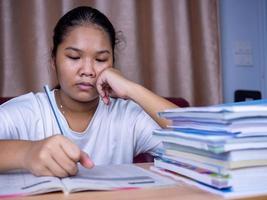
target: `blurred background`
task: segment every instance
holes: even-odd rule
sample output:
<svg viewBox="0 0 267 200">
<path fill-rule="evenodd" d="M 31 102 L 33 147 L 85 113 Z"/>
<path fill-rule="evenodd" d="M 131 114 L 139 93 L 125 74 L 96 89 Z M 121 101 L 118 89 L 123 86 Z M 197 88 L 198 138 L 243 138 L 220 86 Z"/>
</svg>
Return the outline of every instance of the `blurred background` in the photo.
<svg viewBox="0 0 267 200">
<path fill-rule="evenodd" d="M 115 66 L 120 69 L 126 77 L 146 87 L 159 95 L 166 97 L 183 97 L 193 106 L 202 106 L 234 101 L 234 91 L 239 90 L 260 91 L 264 97 L 265 85 L 265 62 L 264 57 L 266 24 L 266 0 L 0 0 L 0 96 L 7 97 L 20 95 L 31 91 L 35 92 L 42 91 L 44 84 L 49 84 L 51 88 L 56 85 L 57 80 L 50 64 L 53 29 L 58 19 L 69 10 L 75 7 L 83 5 L 95 7 L 108 16 L 117 31 L 117 36 L 120 41 L 116 48 L 116 61 Z"/>
</svg>

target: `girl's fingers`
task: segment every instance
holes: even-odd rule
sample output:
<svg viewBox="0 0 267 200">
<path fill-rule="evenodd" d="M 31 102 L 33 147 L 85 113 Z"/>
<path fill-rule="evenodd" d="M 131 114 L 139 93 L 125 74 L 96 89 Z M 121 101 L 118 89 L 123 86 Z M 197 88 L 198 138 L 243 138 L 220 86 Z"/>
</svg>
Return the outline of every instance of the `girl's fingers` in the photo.
<svg viewBox="0 0 267 200">
<path fill-rule="evenodd" d="M 48 168 L 40 175 L 43 176 L 55 176 Z M 37 176 L 39 175 L 34 174 Z"/>
<path fill-rule="evenodd" d="M 94 167 L 94 164 L 88 155 L 88 154 L 83 151 L 81 151 L 80 162 L 83 167 L 84 165 L 84 167 L 89 169 Z"/>
<path fill-rule="evenodd" d="M 34 174 L 38 176 L 50 176 L 65 177 L 70 175 L 74 175 L 77 173 L 78 169 L 77 163 L 80 162 L 84 166 L 88 168 L 92 168 L 94 164 L 92 162 L 87 154 L 80 150 L 80 148 L 70 140 L 61 135 L 56 135 L 41 141 L 37 141 L 33 143 L 29 152 L 29 159 L 25 162 L 29 164 L 24 167 L 29 170 Z"/>
<path fill-rule="evenodd" d="M 109 97 L 105 96 L 102 98 L 102 99 L 105 104 L 108 105 L 109 105 L 110 99 L 109 101 Z"/>
<path fill-rule="evenodd" d="M 60 141 L 60 147 L 59 151 L 63 151 L 67 157 L 71 160 L 76 163 L 79 161 L 80 155 L 80 148 L 78 146 L 68 139 L 64 137 L 62 137 L 62 139 Z"/>
<path fill-rule="evenodd" d="M 57 162 L 59 166 L 63 169 L 70 175 L 74 175 L 76 174 L 78 170 L 77 166 L 77 162 L 80 162 L 84 167 L 88 168 L 92 168 L 94 165 L 90 158 L 89 157 L 85 152 L 81 151 L 77 145 L 73 143 L 69 140 L 65 138 L 64 139 L 62 139 L 66 141 L 61 141 L 59 148 L 55 153 L 53 159 Z"/>
<path fill-rule="evenodd" d="M 77 162 L 72 160 L 64 151 L 60 146 L 54 154 L 53 153 L 53 158 L 61 168 L 65 170 L 68 174 L 69 175 L 74 175 L 76 174 L 78 170 L 77 166 Z"/>
<path fill-rule="evenodd" d="M 97 80 L 96 84 L 96 88 L 98 92 L 102 99 L 105 95 L 103 84 L 104 83 L 102 79 L 99 77 Z"/>
<path fill-rule="evenodd" d="M 103 102 L 107 105 L 109 105 L 110 100 L 109 97 L 109 92 L 105 89 L 104 91 L 105 95 L 106 96 L 102 97 Z"/>
<path fill-rule="evenodd" d="M 48 157 L 47 160 L 47 165 L 48 173 L 52 173 L 52 176 L 63 177 L 69 176 L 68 172 L 58 164 L 56 160 L 55 161 L 52 157 Z"/>
<path fill-rule="evenodd" d="M 113 68 L 108 68 L 101 72 L 97 79 L 96 83 L 96 87 L 98 91 L 99 94 L 106 104 L 110 103 L 109 102 L 109 98 L 110 96 L 115 97 L 126 99 L 128 99 L 128 93 L 131 87 L 134 86 L 132 82 L 127 79 L 123 77 L 119 71 Z"/>
<path fill-rule="evenodd" d="M 108 105 L 110 100 L 109 101 L 109 97 L 107 87 L 109 87 L 108 85 L 103 83 L 101 79 L 98 79 L 97 83 L 96 84 L 96 88 L 101 98 L 106 105 Z"/>
<path fill-rule="evenodd" d="M 54 176 L 54 173 L 50 171 L 50 169 L 46 166 L 44 165 L 40 167 L 39 166 L 38 170 L 33 170 L 35 169 L 31 170 L 30 170 L 32 174 L 34 174 L 36 176 Z"/>
</svg>

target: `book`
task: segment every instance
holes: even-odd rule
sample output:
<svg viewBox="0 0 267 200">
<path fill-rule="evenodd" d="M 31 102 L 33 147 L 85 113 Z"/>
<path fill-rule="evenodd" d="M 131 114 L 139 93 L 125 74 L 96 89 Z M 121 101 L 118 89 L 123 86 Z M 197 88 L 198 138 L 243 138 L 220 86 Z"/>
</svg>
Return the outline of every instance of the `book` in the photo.
<svg viewBox="0 0 267 200">
<path fill-rule="evenodd" d="M 259 166 L 264 166 L 267 164 L 267 160 L 266 159 L 252 160 L 246 160 L 230 161 L 226 161 L 208 157 L 190 153 L 176 151 L 174 150 L 166 150 L 166 155 L 168 155 L 183 158 L 187 158 L 193 161 L 206 163 L 207 164 L 214 165 L 222 168 L 229 169 L 233 169 L 246 167 Z"/>
<path fill-rule="evenodd" d="M 218 154 L 211 152 L 191 147 L 183 146 L 176 144 L 165 142 L 163 142 L 163 148 L 166 150 L 172 150 L 194 154 L 208 157 L 220 160 L 229 161 L 251 160 L 267 160 L 267 150 L 266 148 L 256 149 L 252 149 L 236 150 L 228 152 L 226 152 Z"/>
<path fill-rule="evenodd" d="M 153 169 L 163 174 L 168 175 L 176 180 L 185 180 L 191 182 L 195 185 L 200 185 L 200 188 L 206 188 L 215 193 L 227 197 L 234 194 L 251 195 L 266 193 L 267 187 L 267 123 L 267 100 L 260 100 L 260 101 L 225 104 L 215 106 L 182 108 L 169 109 L 159 113 L 160 117 L 171 120 L 173 124 L 166 128 L 153 131 L 153 137 L 155 137 L 163 143 L 162 148 L 157 151 Z"/>
<path fill-rule="evenodd" d="M 196 161 L 193 159 L 181 157 L 173 156 L 174 155 L 161 154 L 161 155 L 154 156 L 166 162 L 176 163 L 178 165 L 183 166 L 188 165 L 193 166 L 197 168 L 205 169 L 213 173 L 221 174 L 223 175 L 227 175 L 229 174 L 229 170 L 226 166 L 226 165 L 213 164 L 206 162 L 204 161 L 206 160 L 200 161 Z"/>
<path fill-rule="evenodd" d="M 202 131 L 190 129 L 183 129 L 178 130 L 170 129 L 157 129 L 153 130 L 153 135 L 157 136 L 168 137 L 181 138 L 185 138 L 199 140 L 214 142 L 226 141 L 224 140 L 229 139 L 234 138 L 236 134 L 229 133 L 223 132 L 206 131 Z"/>
<path fill-rule="evenodd" d="M 204 132 L 206 131 L 215 133 L 217 132 L 232 133 L 236 133 L 236 137 L 261 136 L 267 136 L 267 117 L 265 120 L 257 121 L 248 121 L 248 120 L 225 123 L 200 122 L 192 120 L 190 122 L 189 120 L 185 122 L 181 121 L 174 120 L 171 125 L 167 127 L 169 128 L 176 131 L 185 130 L 198 130 L 198 132 Z"/>
<path fill-rule="evenodd" d="M 196 149 L 191 147 L 189 147 L 168 143 L 163 142 L 163 150 L 159 151 L 158 154 L 160 157 L 164 155 L 168 155 L 177 158 L 183 158 L 193 162 L 198 162 L 215 166 L 218 168 L 232 169 L 245 167 L 262 166 L 267 165 L 267 149 L 250 149 L 238 150 L 217 154 L 208 151 Z"/>
<path fill-rule="evenodd" d="M 228 188 L 232 186 L 228 175 L 222 175 L 214 173 L 205 169 L 199 168 L 194 166 L 186 165 L 180 165 L 174 162 L 165 161 L 157 158 L 155 159 L 154 160 L 154 166 L 160 168 L 166 169 L 177 173 L 203 183 L 219 189 L 226 188 Z"/>
<path fill-rule="evenodd" d="M 226 125 L 230 125 L 234 124 L 238 125 L 247 124 L 251 124 L 258 123 L 263 124 L 267 123 L 267 118 L 265 117 L 253 117 L 237 119 L 227 120 L 209 119 L 203 118 L 205 119 L 199 118 L 193 118 L 195 117 L 189 118 L 178 117 L 172 120 L 172 122 L 173 125 L 181 125 L 189 123 L 193 123 L 207 125 L 222 125 L 220 126 Z"/>
<path fill-rule="evenodd" d="M 245 187 L 237 189 L 233 188 L 217 189 L 215 188 L 189 178 L 181 175 L 175 172 L 167 170 L 168 169 L 159 168 L 151 165 L 150 169 L 155 172 L 171 178 L 179 182 L 181 182 L 185 183 L 189 185 L 195 186 L 201 189 L 211 193 L 219 195 L 227 199 L 230 198 L 244 198 L 258 196 L 263 195 L 267 195 L 267 184 L 264 185 L 263 182 L 260 186 L 254 187 L 250 185 L 249 183 L 247 187 Z"/>
<path fill-rule="evenodd" d="M 192 134 L 174 131 L 170 132 L 170 130 L 163 129 L 153 130 L 153 137 L 157 138 L 163 142 L 167 142 L 180 145 L 186 146 L 208 151 L 215 153 L 221 153 L 230 151 L 234 150 L 249 149 L 254 149 L 267 148 L 267 137 L 242 137 L 240 138 L 229 135 L 220 134 L 216 135 L 217 134 L 210 135 Z"/>
<path fill-rule="evenodd" d="M 216 174 L 229 175 L 231 170 L 236 169 L 251 167 L 266 166 L 267 164 L 267 160 L 251 160 L 229 161 L 224 161 L 208 157 L 191 154 L 180 152 L 178 151 L 166 150 L 166 154 L 156 155 L 154 156 L 161 159 L 164 161 L 174 163 L 181 166 L 189 165 L 198 168 L 204 169 Z"/>
<path fill-rule="evenodd" d="M 266 100 L 263 100 L 259 101 L 250 101 L 241 103 L 227 104 L 223 104 L 214 106 L 198 107 L 176 108 L 172 109 L 168 109 L 162 112 L 158 113 L 160 117 L 170 119 L 174 119 L 178 117 L 198 118 L 207 119 L 209 118 L 214 119 L 229 120 L 241 118 L 254 117 L 267 117 L 267 102 Z"/>
<path fill-rule="evenodd" d="M 242 102 L 237 102 L 221 104 L 210 106 L 194 107 L 178 108 L 170 109 L 166 109 L 166 111 L 173 110 L 177 110 L 178 112 L 191 111 L 196 112 L 194 111 L 201 112 L 220 112 L 224 111 L 233 112 L 237 112 L 256 111 L 261 111 L 265 109 L 266 112 L 267 110 L 267 100 L 265 99 L 261 99 L 263 100 L 246 101 Z"/>
<path fill-rule="evenodd" d="M 242 189 L 249 186 L 252 187 L 261 188 L 262 184 L 267 185 L 267 173 L 266 175 L 267 167 L 265 166 L 259 167 L 241 168 L 243 169 L 230 170 L 228 175 L 223 175 L 211 172 L 208 170 L 189 165 L 182 165 L 164 160 L 159 159 L 155 159 L 154 166 L 159 168 L 166 169 L 170 171 L 175 172 L 181 175 L 185 176 L 194 180 L 210 186 L 219 189 L 223 189 L 231 187 L 237 190 Z"/>
<path fill-rule="evenodd" d="M 165 118 L 170 120 L 174 120 L 179 117 L 188 118 L 195 118 L 210 119 L 227 120 L 231 120 L 240 118 L 257 117 L 267 117 L 267 111 L 258 111 L 238 112 L 207 112 L 209 113 L 201 112 L 177 112 L 174 110 L 172 111 L 168 111 L 160 112 L 158 113 L 160 117 Z"/>
<path fill-rule="evenodd" d="M 169 185 L 175 185 L 176 182 L 165 177 L 163 177 L 150 171 L 134 165 L 128 164 L 124 164 L 120 165 L 116 165 L 96 166 L 91 169 L 86 169 L 80 166 L 78 175 L 64 178 L 50 177 L 49 176 L 37 177 L 28 172 L 22 171 L 21 170 L 8 172 L 0 174 L 0 198 L 4 197 L 20 195 L 30 195 L 39 194 L 57 191 L 63 191 L 64 193 L 68 193 L 89 190 L 114 190 L 132 188 L 138 188 L 161 187 Z"/>
</svg>

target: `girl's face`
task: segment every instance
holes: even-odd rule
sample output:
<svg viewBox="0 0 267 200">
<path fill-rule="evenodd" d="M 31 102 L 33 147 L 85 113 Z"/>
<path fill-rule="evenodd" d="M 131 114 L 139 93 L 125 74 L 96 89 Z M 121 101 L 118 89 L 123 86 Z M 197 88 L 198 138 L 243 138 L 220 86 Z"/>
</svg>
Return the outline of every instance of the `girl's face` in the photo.
<svg viewBox="0 0 267 200">
<path fill-rule="evenodd" d="M 57 76 L 63 95 L 75 100 L 83 102 L 88 102 L 97 98 L 98 94 L 95 86 L 97 78 L 102 71 L 107 68 L 112 67 L 113 63 L 113 53 L 109 38 L 107 33 L 100 28 L 94 25 L 89 25 L 85 26 L 80 26 L 76 27 L 69 32 L 65 37 L 62 43 L 58 46 L 55 63 L 55 69 L 57 73 Z"/>
</svg>

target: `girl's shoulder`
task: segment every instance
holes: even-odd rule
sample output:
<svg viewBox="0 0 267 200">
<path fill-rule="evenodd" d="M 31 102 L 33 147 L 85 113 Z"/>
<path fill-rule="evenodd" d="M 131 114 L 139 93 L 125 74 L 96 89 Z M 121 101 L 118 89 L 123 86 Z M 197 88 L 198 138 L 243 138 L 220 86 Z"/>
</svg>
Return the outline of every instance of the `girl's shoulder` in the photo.
<svg viewBox="0 0 267 200">
<path fill-rule="evenodd" d="M 1 106 L 2 109 L 8 109 L 25 108 L 31 108 L 35 106 L 39 106 L 41 102 L 47 101 L 46 98 L 45 94 L 40 92 L 41 93 L 35 93 L 32 92 L 25 94 L 15 97 L 4 103 Z"/>
</svg>

